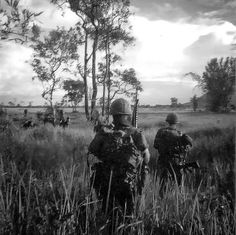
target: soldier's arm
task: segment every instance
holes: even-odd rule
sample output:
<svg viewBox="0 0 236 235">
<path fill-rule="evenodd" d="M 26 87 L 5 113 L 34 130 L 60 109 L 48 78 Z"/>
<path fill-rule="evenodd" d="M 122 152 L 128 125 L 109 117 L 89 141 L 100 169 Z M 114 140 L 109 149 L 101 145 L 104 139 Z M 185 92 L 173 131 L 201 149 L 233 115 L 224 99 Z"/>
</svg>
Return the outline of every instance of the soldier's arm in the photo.
<svg viewBox="0 0 236 235">
<path fill-rule="evenodd" d="M 154 142 L 154 148 L 158 150 L 159 146 L 159 142 L 161 135 L 161 129 L 159 130 L 158 131 L 155 137 Z"/>
<path fill-rule="evenodd" d="M 148 163 L 150 159 L 150 153 L 148 147 L 149 147 L 146 139 L 144 135 L 141 130 L 139 130 L 136 132 L 135 139 L 135 143 L 138 149 L 139 150 L 141 151 L 144 163 L 147 164 L 148 164 Z"/>
<path fill-rule="evenodd" d="M 193 140 L 192 139 L 189 135 L 186 134 L 182 134 L 181 136 L 182 144 L 189 147 L 190 148 L 191 148 L 193 144 Z"/>
<path fill-rule="evenodd" d="M 101 133 L 97 133 L 94 138 L 90 144 L 88 148 L 89 153 L 90 153 L 96 156 L 97 157 L 99 157 L 101 154 L 101 150 L 103 142 L 103 137 Z"/>
</svg>

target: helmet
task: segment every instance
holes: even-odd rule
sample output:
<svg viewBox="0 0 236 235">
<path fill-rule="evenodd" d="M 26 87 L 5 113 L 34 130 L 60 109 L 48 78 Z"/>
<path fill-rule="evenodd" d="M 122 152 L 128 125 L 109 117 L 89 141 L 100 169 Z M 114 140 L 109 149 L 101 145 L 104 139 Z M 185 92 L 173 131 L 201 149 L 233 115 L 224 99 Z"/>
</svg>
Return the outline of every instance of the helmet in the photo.
<svg viewBox="0 0 236 235">
<path fill-rule="evenodd" d="M 169 113 L 166 118 L 166 122 L 168 122 L 170 124 L 177 124 L 178 122 L 178 118 L 176 114 L 174 113 Z"/>
<path fill-rule="evenodd" d="M 128 101 L 122 98 L 118 98 L 120 99 L 116 99 L 111 105 L 110 112 L 112 115 L 131 115 L 132 111 L 131 113 L 131 107 Z"/>
</svg>

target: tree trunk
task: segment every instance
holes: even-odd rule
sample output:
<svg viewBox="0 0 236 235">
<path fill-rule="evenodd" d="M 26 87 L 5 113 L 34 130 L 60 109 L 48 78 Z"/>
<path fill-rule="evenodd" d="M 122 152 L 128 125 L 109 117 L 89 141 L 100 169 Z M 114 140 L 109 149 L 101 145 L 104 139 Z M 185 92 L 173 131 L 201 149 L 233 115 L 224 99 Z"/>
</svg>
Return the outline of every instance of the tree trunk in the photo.
<svg viewBox="0 0 236 235">
<path fill-rule="evenodd" d="M 108 40 L 109 40 L 109 36 L 107 36 L 106 45 L 105 51 L 106 55 L 106 69 L 104 78 L 103 83 L 103 90 L 102 105 L 102 113 L 103 117 L 105 114 L 105 110 L 106 106 L 105 107 L 106 98 L 105 100 L 106 96 L 106 84 L 108 76 L 108 74 L 109 68 L 108 70 L 109 58 L 108 49 L 109 45 Z"/>
<path fill-rule="evenodd" d="M 85 49 L 84 54 L 84 72 L 83 76 L 84 86 L 85 104 L 85 111 L 86 119 L 89 120 L 89 111 L 88 96 L 88 92 L 87 77 L 87 73 L 88 57 L 87 59 L 88 55 L 87 53 L 88 47 L 88 34 L 86 30 L 85 31 L 85 46 L 84 51 Z"/>
<path fill-rule="evenodd" d="M 110 59 L 110 46 L 108 41 L 108 46 L 107 50 L 108 54 L 108 60 L 107 71 L 108 69 L 107 73 L 108 77 L 107 75 L 107 94 L 108 92 L 107 97 L 107 120 L 109 121 L 110 108 L 111 98 L 111 86 L 110 71 L 110 64 L 111 66 Z"/>
<path fill-rule="evenodd" d="M 93 87 L 91 103 L 91 114 L 92 114 L 94 109 L 96 105 L 97 92 L 97 88 L 96 73 L 96 55 L 98 43 L 98 32 L 96 29 L 95 36 L 93 44 L 92 59 L 92 87 Z"/>
</svg>

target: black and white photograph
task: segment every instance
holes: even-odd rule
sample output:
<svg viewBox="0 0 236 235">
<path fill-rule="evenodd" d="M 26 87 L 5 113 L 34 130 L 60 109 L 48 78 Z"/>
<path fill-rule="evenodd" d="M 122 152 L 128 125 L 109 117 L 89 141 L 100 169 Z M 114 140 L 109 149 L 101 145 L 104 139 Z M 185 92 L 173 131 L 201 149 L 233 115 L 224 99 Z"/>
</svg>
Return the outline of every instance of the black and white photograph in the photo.
<svg viewBox="0 0 236 235">
<path fill-rule="evenodd" d="M 235 151 L 236 97 L 235 87 L 236 67 L 236 0 L 0 0 L 0 235 L 234 235 L 236 231 L 235 175 L 236 171 Z"/>
</svg>

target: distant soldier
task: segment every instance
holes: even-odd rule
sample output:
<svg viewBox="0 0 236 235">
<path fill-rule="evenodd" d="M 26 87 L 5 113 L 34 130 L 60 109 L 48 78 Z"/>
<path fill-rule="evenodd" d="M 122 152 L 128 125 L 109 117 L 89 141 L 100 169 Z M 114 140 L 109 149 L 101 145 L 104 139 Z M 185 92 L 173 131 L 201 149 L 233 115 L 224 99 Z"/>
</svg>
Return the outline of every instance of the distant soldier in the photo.
<svg viewBox="0 0 236 235">
<path fill-rule="evenodd" d="M 22 126 L 24 129 L 32 128 L 37 126 L 38 125 L 31 120 L 28 120 L 24 122 Z"/>
<path fill-rule="evenodd" d="M 70 117 L 68 117 L 65 119 L 64 120 L 64 116 L 61 120 L 60 118 L 59 126 L 63 127 L 64 128 L 69 127 L 70 121 Z"/>
<path fill-rule="evenodd" d="M 28 112 L 28 110 L 26 109 L 24 109 L 24 116 L 26 119 Z"/>
<path fill-rule="evenodd" d="M 48 123 L 52 124 L 54 126 L 56 125 L 55 112 L 55 108 L 53 107 L 47 107 L 45 111 L 43 121 L 44 125 L 46 125 Z"/>
<path fill-rule="evenodd" d="M 154 142 L 154 146 L 158 151 L 159 153 L 158 166 L 160 170 L 160 196 L 162 197 L 165 190 L 167 179 L 175 180 L 175 176 L 179 186 L 181 184 L 182 176 L 182 167 L 185 163 L 186 154 L 189 148 L 192 147 L 192 139 L 187 135 L 182 133 L 176 129 L 176 125 L 178 122 L 178 118 L 175 113 L 171 113 L 167 115 L 166 121 L 169 126 L 159 129 L 156 135 Z"/>
<path fill-rule="evenodd" d="M 96 156 L 101 161 L 93 166 L 95 172 L 93 176 L 93 186 L 99 199 L 103 199 L 103 211 L 110 211 L 113 207 L 118 206 L 124 212 L 126 206 L 126 215 L 132 215 L 134 208 L 134 200 L 136 191 L 142 192 L 138 189 L 139 177 L 142 166 L 148 164 L 150 156 L 146 139 L 142 132 L 138 129 L 131 126 L 131 108 L 129 102 L 122 98 L 114 101 L 111 106 L 111 113 L 113 117 L 113 128 L 105 127 L 98 131 L 89 147 L 89 152 Z"/>
<path fill-rule="evenodd" d="M 43 120 L 45 126 L 47 123 L 53 124 L 51 125 L 55 126 L 55 120 L 52 115 L 48 115 L 46 116 L 45 116 Z"/>
</svg>

